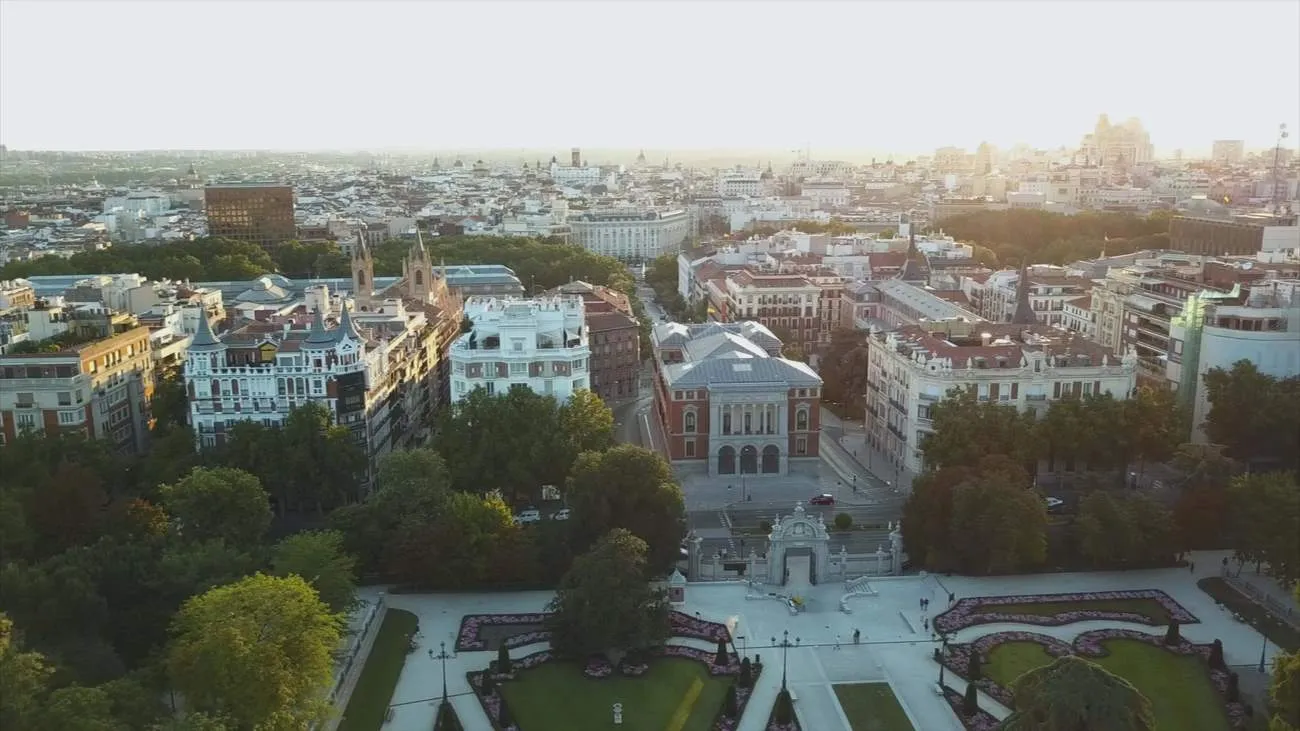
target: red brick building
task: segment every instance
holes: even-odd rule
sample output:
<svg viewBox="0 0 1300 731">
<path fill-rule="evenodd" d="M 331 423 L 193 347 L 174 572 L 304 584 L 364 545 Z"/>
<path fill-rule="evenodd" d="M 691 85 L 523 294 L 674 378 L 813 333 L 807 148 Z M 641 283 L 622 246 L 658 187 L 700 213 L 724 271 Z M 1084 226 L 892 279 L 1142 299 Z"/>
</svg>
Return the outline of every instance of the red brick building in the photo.
<svg viewBox="0 0 1300 731">
<path fill-rule="evenodd" d="M 707 463 L 709 475 L 757 474 L 786 475 L 792 463 L 819 460 L 821 379 L 807 364 L 780 357 L 782 343 L 764 325 L 751 322 L 695 324 L 666 323 L 658 325 L 653 332 L 655 379 L 655 413 L 666 441 L 665 454 L 673 463 Z"/>
<path fill-rule="evenodd" d="M 639 323 L 632 315 L 628 296 L 619 291 L 581 281 L 574 281 L 551 290 L 546 295 L 577 295 L 583 298 L 585 310 L 585 322 L 589 333 L 591 390 L 606 402 L 639 396 L 641 364 Z"/>
</svg>

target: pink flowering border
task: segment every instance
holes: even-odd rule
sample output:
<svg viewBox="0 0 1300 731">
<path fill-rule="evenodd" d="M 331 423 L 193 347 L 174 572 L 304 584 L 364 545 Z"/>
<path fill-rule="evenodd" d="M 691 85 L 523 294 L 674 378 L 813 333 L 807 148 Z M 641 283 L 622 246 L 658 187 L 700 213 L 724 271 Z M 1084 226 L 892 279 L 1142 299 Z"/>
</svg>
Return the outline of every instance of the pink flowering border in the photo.
<svg viewBox="0 0 1300 731">
<path fill-rule="evenodd" d="M 531 626 L 543 627 L 549 613 L 519 613 L 515 614 L 472 614 L 463 616 L 457 636 L 455 648 L 457 652 L 482 651 L 489 649 L 485 640 L 480 637 L 481 629 L 486 626 L 518 625 L 522 627 Z M 731 637 L 725 624 L 700 619 L 680 611 L 674 610 L 669 613 L 671 636 L 714 642 L 722 640 L 730 643 Z M 508 637 L 502 642 L 508 649 L 512 649 L 549 640 L 550 632 L 540 629 Z"/>
<path fill-rule="evenodd" d="M 1121 639 L 1141 641 L 1179 655 L 1198 656 L 1206 663 L 1205 668 L 1214 686 L 1221 695 L 1231 729 L 1245 729 L 1250 725 L 1244 702 L 1227 702 L 1229 672 L 1225 669 L 1218 669 L 1208 666 L 1212 644 L 1197 644 L 1180 637 L 1177 645 L 1165 645 L 1163 635 L 1122 628 L 1112 628 L 1083 632 L 1070 643 L 1043 634 L 1027 632 L 998 632 L 983 636 L 970 643 L 948 644 L 948 655 L 941 660 L 947 669 L 970 682 L 966 676 L 971 652 L 978 652 L 982 665 L 988 662 L 989 653 L 999 645 L 1010 642 L 1029 641 L 1039 643 L 1050 657 L 1058 657 L 1073 654 L 1083 657 L 1100 658 L 1110 654 L 1103 644 L 1108 640 Z M 1010 708 L 1014 708 L 1014 699 L 1011 690 L 984 677 L 974 682 L 977 687 L 995 700 Z"/>
<path fill-rule="evenodd" d="M 973 716 L 967 716 L 963 713 L 964 701 L 964 695 L 945 685 L 942 690 L 945 699 L 963 726 L 968 731 L 996 731 L 1001 727 L 1001 722 L 981 706 Z"/>
<path fill-rule="evenodd" d="M 551 650 L 542 650 L 511 661 L 511 673 L 493 673 L 494 687 L 489 693 L 483 690 L 483 680 L 490 672 L 486 670 L 467 672 L 467 679 L 495 731 L 518 731 L 518 726 L 514 723 L 504 727 L 500 725 L 500 714 L 504 701 L 500 691 L 500 683 L 515 680 L 520 672 L 556 659 Z M 676 645 L 666 645 L 646 651 L 648 657 L 678 657 L 694 660 L 705 664 L 711 676 L 739 676 L 741 663 L 729 652 L 727 665 L 715 665 L 716 652 Z M 710 731 L 736 731 L 762 670 L 762 665 L 751 663 L 751 683 L 749 688 L 737 688 L 737 713 L 734 719 L 726 718 L 720 706 Z M 602 658 L 589 658 L 584 667 L 584 676 L 591 678 L 609 678 L 614 672 L 610 663 Z M 623 663 L 620 674 L 631 677 L 637 677 L 648 672 L 649 665 L 645 663 Z"/>
<path fill-rule="evenodd" d="M 1149 589 L 1119 591 L 974 597 L 961 599 L 952 607 L 934 617 L 933 624 L 936 631 L 947 633 L 973 626 L 996 623 L 1017 623 L 1041 626 L 1061 626 L 1081 621 L 1098 620 L 1121 621 L 1162 627 L 1164 622 L 1137 613 L 1087 609 L 1059 613 L 1047 616 L 983 611 L 975 610 L 1001 605 L 1078 602 L 1082 603 L 1121 600 L 1149 600 L 1158 603 L 1172 619 L 1182 624 L 1199 623 L 1198 618 L 1163 591 Z"/>
</svg>

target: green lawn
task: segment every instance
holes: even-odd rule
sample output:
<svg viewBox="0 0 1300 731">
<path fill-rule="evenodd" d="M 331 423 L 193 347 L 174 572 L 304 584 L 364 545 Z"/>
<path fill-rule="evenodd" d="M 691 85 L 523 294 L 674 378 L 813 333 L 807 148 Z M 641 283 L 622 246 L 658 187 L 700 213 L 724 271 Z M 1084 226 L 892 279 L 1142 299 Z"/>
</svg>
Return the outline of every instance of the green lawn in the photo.
<svg viewBox="0 0 1300 731">
<path fill-rule="evenodd" d="M 853 731 L 915 731 L 911 723 L 888 683 L 833 684 L 835 693 Z"/>
<path fill-rule="evenodd" d="M 387 609 L 384 617 L 339 725 L 337 731 L 378 731 L 384 723 L 386 712 L 406 659 L 410 639 L 418 628 L 418 618 L 413 614 L 403 610 Z"/>
<path fill-rule="evenodd" d="M 974 609 L 972 614 L 1006 613 L 1039 616 L 1052 616 L 1068 612 L 1089 610 L 1094 611 L 1125 612 L 1151 618 L 1157 625 L 1167 625 L 1170 618 L 1164 607 L 1153 599 L 1118 599 L 1012 604 L 981 604 Z"/>
<path fill-rule="evenodd" d="M 601 729 L 612 726 L 611 704 L 621 701 L 624 711 L 622 731 L 707 731 L 720 707 L 730 678 L 711 678 L 702 663 L 680 658 L 660 658 L 653 661 L 647 674 L 638 678 L 616 676 L 600 679 L 586 679 L 581 665 L 567 662 L 548 662 L 520 673 L 516 680 L 504 683 L 502 689 L 514 721 L 519 724 L 521 731 L 573 731 L 577 729 Z M 702 684 L 693 704 L 688 701 L 696 682 Z M 675 715 L 686 722 L 679 726 L 673 724 Z"/>
<path fill-rule="evenodd" d="M 1175 654 L 1138 640 L 1115 639 L 1103 643 L 1110 654 L 1102 658 L 1087 658 L 1130 682 L 1151 701 L 1157 723 L 1155 731 L 1226 731 L 1228 724 L 1221 697 L 1212 684 L 1206 666 L 1199 658 Z M 1011 642 L 993 648 L 984 670 L 987 677 L 1008 688 L 1024 672 L 1047 664 L 1054 660 L 1035 642 Z"/>
</svg>

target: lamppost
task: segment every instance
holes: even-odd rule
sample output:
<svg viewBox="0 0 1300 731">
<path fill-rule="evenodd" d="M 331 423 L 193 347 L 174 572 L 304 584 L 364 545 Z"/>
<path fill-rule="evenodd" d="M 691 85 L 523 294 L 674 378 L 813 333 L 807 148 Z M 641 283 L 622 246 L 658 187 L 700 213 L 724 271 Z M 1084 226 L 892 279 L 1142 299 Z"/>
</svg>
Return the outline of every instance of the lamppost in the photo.
<svg viewBox="0 0 1300 731">
<path fill-rule="evenodd" d="M 792 644 L 789 639 L 789 630 L 784 630 L 781 642 L 778 643 L 775 637 L 770 638 L 773 646 L 780 646 L 783 650 L 782 682 L 781 689 L 784 692 L 787 688 L 787 669 L 788 649 L 793 646 L 797 646 L 801 640 L 797 636 Z"/>
<path fill-rule="evenodd" d="M 446 645 L 445 641 L 440 641 L 440 652 L 432 657 L 441 661 L 442 681 L 442 702 L 447 704 L 448 700 L 447 679 L 445 667 L 446 660 L 454 656 L 448 654 L 446 650 Z"/>
<path fill-rule="evenodd" d="M 747 639 L 745 635 L 737 635 L 736 639 L 740 640 L 742 644 L 742 658 L 747 657 Z"/>
<path fill-rule="evenodd" d="M 944 660 L 946 659 L 947 651 L 948 637 L 947 633 L 940 633 L 941 647 L 939 662 L 939 667 L 940 671 L 939 676 L 939 685 L 942 689 L 944 682 Z"/>
<path fill-rule="evenodd" d="M 1266 673 L 1266 651 L 1268 643 L 1267 637 L 1264 637 L 1259 661 L 1258 670 L 1261 673 Z"/>
</svg>

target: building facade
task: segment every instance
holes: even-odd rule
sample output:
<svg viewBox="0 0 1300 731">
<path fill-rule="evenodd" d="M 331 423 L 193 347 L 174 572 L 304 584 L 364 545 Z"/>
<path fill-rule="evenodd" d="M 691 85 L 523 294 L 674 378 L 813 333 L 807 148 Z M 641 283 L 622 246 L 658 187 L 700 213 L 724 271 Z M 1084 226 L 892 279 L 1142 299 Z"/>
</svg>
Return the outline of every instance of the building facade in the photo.
<svg viewBox="0 0 1300 731">
<path fill-rule="evenodd" d="M 725 280 L 725 302 L 719 309 L 728 321 L 754 320 L 771 330 L 777 330 L 787 334 L 790 342 L 804 353 L 810 353 L 817 345 L 821 331 L 821 322 L 823 289 L 803 275 L 764 275 L 741 269 Z"/>
<path fill-rule="evenodd" d="M 118 451 L 127 454 L 140 454 L 146 450 L 152 421 L 151 410 L 154 382 L 149 330 L 145 327 L 135 327 L 111 336 L 55 352 L 0 356 L 0 435 L 6 443 L 25 431 L 50 433 L 75 432 L 94 438 L 110 440 Z"/>
<path fill-rule="evenodd" d="M 564 401 L 580 390 L 591 389 L 590 359 L 592 355 L 582 298 L 574 295 L 529 299 L 515 298 L 471 297 L 465 303 L 464 314 L 472 323 L 472 328 L 458 337 L 451 346 L 451 400 L 456 403 L 480 387 L 493 395 L 506 394 L 513 385 L 524 385 L 535 392 Z"/>
<path fill-rule="evenodd" d="M 644 261 L 656 258 L 664 254 L 677 252 L 690 234 L 690 221 L 686 210 L 614 209 L 603 211 L 570 212 L 567 219 L 571 229 L 571 240 L 589 251 L 627 261 Z"/>
<path fill-rule="evenodd" d="M 662 323 L 654 328 L 655 414 L 666 443 L 663 450 L 673 464 L 706 467 L 709 475 L 785 475 L 797 463 L 814 463 L 819 457 L 821 379 L 807 364 L 780 357 L 782 343 L 769 329 L 755 322 L 698 324 Z"/>
<path fill-rule="evenodd" d="M 258 243 L 267 246 L 296 238 L 294 214 L 294 191 L 292 186 L 268 184 L 226 184 L 207 186 L 204 191 L 205 208 L 210 236 Z"/>
<path fill-rule="evenodd" d="M 925 468 L 921 442 L 932 429 L 931 409 L 953 389 L 973 390 L 981 401 L 991 401 L 1043 412 L 1053 400 L 1105 393 L 1120 399 L 1129 398 L 1136 384 L 1136 357 L 1132 354 L 1116 359 L 1107 350 L 1076 334 L 1038 325 L 1031 325 L 947 322 L 945 331 L 936 332 L 937 323 L 928 327 L 910 326 L 869 338 L 866 428 L 868 442 L 889 456 L 894 465 L 917 475 Z"/>
<path fill-rule="evenodd" d="M 631 312 L 631 304 L 627 295 L 609 288 L 575 280 L 547 292 L 548 296 L 577 296 L 582 297 L 591 353 L 590 366 L 590 389 L 605 401 L 609 402 L 639 396 L 641 375 L 640 325 Z"/>
</svg>

